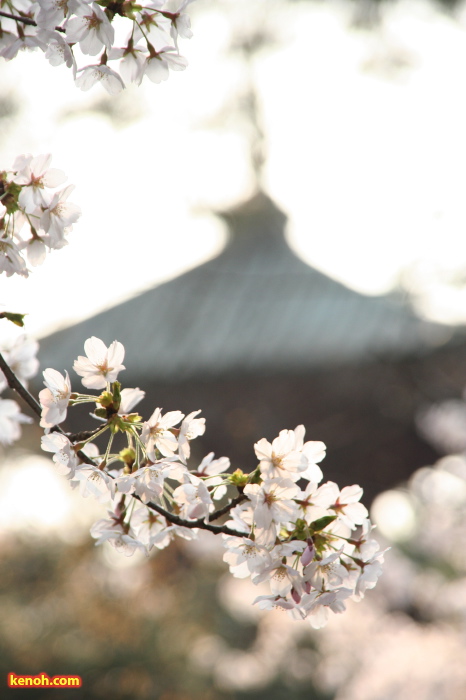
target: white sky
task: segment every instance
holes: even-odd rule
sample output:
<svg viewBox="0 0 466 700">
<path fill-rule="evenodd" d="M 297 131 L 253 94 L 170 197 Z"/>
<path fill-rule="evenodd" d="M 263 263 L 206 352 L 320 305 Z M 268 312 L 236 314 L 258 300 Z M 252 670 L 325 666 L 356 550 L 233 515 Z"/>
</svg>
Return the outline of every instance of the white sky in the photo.
<svg viewBox="0 0 466 700">
<path fill-rule="evenodd" d="M 63 169 L 76 188 L 70 199 L 81 206 L 83 214 L 70 236 L 68 249 L 53 252 L 28 280 L 11 278 L 0 280 L 0 299 L 5 309 L 29 313 L 27 331 L 39 334 L 89 315 L 141 289 L 174 276 L 218 253 L 225 241 L 225 231 L 209 210 L 234 205 L 253 190 L 245 133 L 231 110 L 237 89 L 244 83 L 244 66 L 227 52 L 231 28 L 257 15 L 277 30 L 277 46 L 255 60 L 255 79 L 262 106 L 269 153 L 265 177 L 269 192 L 289 216 L 289 242 L 306 261 L 362 292 L 379 293 L 390 289 L 403 269 L 415 265 L 417 282 L 425 284 L 432 270 L 466 269 L 466 199 L 464 195 L 466 160 L 466 32 L 462 26 L 423 3 L 400 3 L 389 10 L 383 29 L 371 33 L 349 29 L 349 3 L 291 3 L 285 7 L 277 0 L 204 2 L 193 16 L 194 37 L 180 48 L 189 61 L 188 69 L 158 86 L 148 82 L 127 91 L 121 109 L 138 111 L 141 117 L 126 126 L 115 127 L 107 117 L 86 111 L 86 107 L 106 96 L 100 85 L 86 94 L 75 88 L 68 69 L 51 67 L 39 53 L 28 53 L 0 66 L 1 92 L 16 91 L 22 111 L 13 128 L 0 142 L 1 165 L 8 168 L 18 153 L 53 153 L 53 166 Z M 454 318 L 466 308 L 462 295 L 443 290 L 432 280 L 426 296 L 437 317 Z"/>
</svg>

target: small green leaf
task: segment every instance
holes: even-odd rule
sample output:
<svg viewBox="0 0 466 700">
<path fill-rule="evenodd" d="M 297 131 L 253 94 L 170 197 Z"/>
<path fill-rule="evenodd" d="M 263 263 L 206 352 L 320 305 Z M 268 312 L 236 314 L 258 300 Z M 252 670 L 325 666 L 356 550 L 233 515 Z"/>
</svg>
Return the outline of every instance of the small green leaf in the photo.
<svg viewBox="0 0 466 700">
<path fill-rule="evenodd" d="M 314 521 L 310 524 L 310 530 L 317 532 L 321 531 L 331 523 L 336 520 L 338 516 L 325 516 L 318 519 Z"/>
<path fill-rule="evenodd" d="M 1 312 L 0 314 L 0 318 L 5 318 L 10 321 L 16 325 L 20 327 L 24 327 L 24 318 L 26 314 L 15 313 L 7 312 Z"/>
</svg>

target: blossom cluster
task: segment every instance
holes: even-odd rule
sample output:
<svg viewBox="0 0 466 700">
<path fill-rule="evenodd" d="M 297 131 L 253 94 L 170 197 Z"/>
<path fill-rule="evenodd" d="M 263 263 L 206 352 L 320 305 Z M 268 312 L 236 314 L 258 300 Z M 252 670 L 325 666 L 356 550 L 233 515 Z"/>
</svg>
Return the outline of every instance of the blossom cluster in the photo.
<svg viewBox="0 0 466 700">
<path fill-rule="evenodd" d="M 15 274 L 27 277 L 29 273 L 26 261 L 33 266 L 40 265 L 45 259 L 47 250 L 63 248 L 68 243 L 66 236 L 80 216 L 79 206 L 67 201 L 75 186 L 69 185 L 57 191 L 57 187 L 64 183 L 66 176 L 61 170 L 49 167 L 52 156 L 47 154 L 34 157 L 30 153 L 16 157 L 11 170 L 0 171 L 0 273 L 5 272 L 8 277 Z"/>
<path fill-rule="evenodd" d="M 90 532 L 99 544 L 107 542 L 128 556 L 139 550 L 147 554 L 152 548 L 165 548 L 176 535 L 189 540 L 196 537 L 199 529 L 207 529 L 223 536 L 226 560 L 234 576 L 251 576 L 253 583 L 269 582 L 271 592 L 255 599 L 261 608 L 281 608 L 297 619 L 309 618 L 312 627 L 322 627 L 331 612 L 343 612 L 347 598 L 361 600 L 366 590 L 374 587 L 380 574 L 384 554 L 371 536 L 372 527 L 365 507 L 359 501 L 363 491 L 358 485 L 341 489 L 332 481 L 319 485 L 324 475 L 318 465 L 325 455 L 325 445 L 318 441 L 304 442 L 304 426 L 282 431 L 271 444 L 264 438 L 254 445 L 258 466 L 248 475 L 241 471 L 229 472 L 230 463 L 226 456 L 216 460 L 212 452 L 193 468 L 189 468 L 190 442 L 205 432 L 205 420 L 195 411 L 186 416 L 180 411 L 163 412 L 157 407 L 147 421 L 132 410 L 145 395 L 139 388 L 122 388 L 117 378 L 124 369 L 124 346 L 116 340 L 108 347 L 99 338 L 93 337 L 84 342 L 85 356 L 78 356 L 73 368 L 86 388 L 101 391 L 93 395 L 73 392 L 69 375 L 50 368 L 43 371 L 45 387 L 39 394 L 42 411 L 40 425 L 46 429 L 41 448 L 52 453 L 55 464 L 85 496 L 92 494 L 101 502 L 109 504 L 108 516 L 95 523 Z M 69 406 L 83 403 L 96 404 L 92 415 L 101 422 L 98 428 L 72 437 L 54 428 L 65 420 Z M 225 506 L 217 508 L 215 502 L 224 498 L 233 486 L 239 494 Z M 126 436 L 126 446 L 113 453 L 112 446 L 117 432 Z M 94 442 L 106 433 L 109 438 L 105 450 L 100 450 Z M 211 524 L 227 513 L 230 519 L 223 525 Z"/>
<path fill-rule="evenodd" d="M 36 375 L 39 365 L 36 355 L 38 350 L 38 342 L 25 335 L 20 335 L 15 342 L 1 345 L 0 350 L 7 364 L 24 386 L 27 386 L 27 381 Z M 0 396 L 0 445 L 10 445 L 21 437 L 21 424 L 33 422 L 31 418 L 21 413 L 20 407 L 16 401 L 11 399 L 5 399 Z M 0 395 L 8 386 L 8 381 L 0 368 Z"/>
<path fill-rule="evenodd" d="M 127 0 L 112 2 L 108 0 L 14 0 L 7 3 L 7 17 L 0 17 L 0 55 L 7 60 L 14 58 L 21 49 L 41 49 L 52 66 L 64 65 L 71 69 L 77 86 L 86 91 L 99 82 L 110 95 L 118 94 L 125 86 L 124 81 L 140 84 L 144 76 L 156 83 L 166 80 L 170 70 L 183 70 L 187 64 L 186 59 L 178 53 L 178 37 L 191 38 L 190 19 L 184 10 L 194 0 L 154 0 L 150 2 Z M 76 57 L 77 47 L 86 64 L 78 68 Z"/>
</svg>

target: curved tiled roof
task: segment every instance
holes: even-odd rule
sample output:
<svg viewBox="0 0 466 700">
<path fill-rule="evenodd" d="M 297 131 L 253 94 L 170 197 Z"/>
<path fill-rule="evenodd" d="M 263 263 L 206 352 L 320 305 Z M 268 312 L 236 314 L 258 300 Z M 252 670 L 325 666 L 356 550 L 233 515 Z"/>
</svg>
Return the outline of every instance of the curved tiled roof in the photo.
<svg viewBox="0 0 466 700">
<path fill-rule="evenodd" d="M 267 373 L 293 370 L 297 372 L 332 364 L 367 362 L 379 356 L 401 356 L 423 352 L 436 343 L 439 327 L 421 320 L 408 308 L 389 296 L 371 297 L 355 292 L 307 265 L 292 252 L 284 238 L 285 216 L 264 193 L 260 192 L 248 202 L 235 210 L 222 214 L 230 228 L 230 242 L 218 257 L 175 279 L 152 289 L 74 326 L 54 334 L 43 341 L 42 365 L 62 369 L 70 358 L 82 353 L 84 340 L 92 335 L 100 336 L 107 344 L 116 338 L 125 344 L 128 370 L 124 379 L 147 377 L 160 380 L 184 380 L 193 376 L 214 376 L 237 373 Z"/>
</svg>

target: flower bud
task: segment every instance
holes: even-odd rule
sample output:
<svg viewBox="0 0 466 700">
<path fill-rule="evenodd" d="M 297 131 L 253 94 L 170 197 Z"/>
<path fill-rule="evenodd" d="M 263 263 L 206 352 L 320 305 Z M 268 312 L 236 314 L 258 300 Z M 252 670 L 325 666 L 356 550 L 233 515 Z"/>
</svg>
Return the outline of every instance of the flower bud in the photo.
<svg viewBox="0 0 466 700">
<path fill-rule="evenodd" d="M 119 456 L 120 460 L 129 466 L 132 466 L 135 460 L 136 456 L 135 450 L 131 448 L 124 448 L 119 452 Z"/>
<path fill-rule="evenodd" d="M 308 545 L 304 551 L 301 557 L 301 562 L 304 567 L 311 563 L 314 558 L 315 554 L 315 548 L 312 539 L 308 541 Z"/>
<path fill-rule="evenodd" d="M 97 403 L 106 408 L 112 405 L 113 403 L 114 398 L 112 394 L 108 391 L 104 391 L 97 399 Z"/>
</svg>

